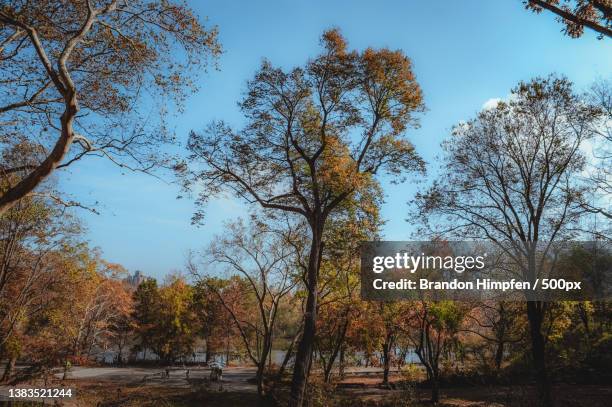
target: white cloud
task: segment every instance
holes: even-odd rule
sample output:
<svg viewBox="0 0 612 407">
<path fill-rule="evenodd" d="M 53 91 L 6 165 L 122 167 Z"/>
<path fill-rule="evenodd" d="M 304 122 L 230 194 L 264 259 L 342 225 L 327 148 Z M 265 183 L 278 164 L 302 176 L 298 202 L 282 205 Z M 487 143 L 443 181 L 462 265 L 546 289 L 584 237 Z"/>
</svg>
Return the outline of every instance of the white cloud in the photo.
<svg viewBox="0 0 612 407">
<path fill-rule="evenodd" d="M 482 105 L 481 110 L 488 110 L 496 108 L 499 102 L 503 99 L 499 98 L 490 98 Z"/>
</svg>

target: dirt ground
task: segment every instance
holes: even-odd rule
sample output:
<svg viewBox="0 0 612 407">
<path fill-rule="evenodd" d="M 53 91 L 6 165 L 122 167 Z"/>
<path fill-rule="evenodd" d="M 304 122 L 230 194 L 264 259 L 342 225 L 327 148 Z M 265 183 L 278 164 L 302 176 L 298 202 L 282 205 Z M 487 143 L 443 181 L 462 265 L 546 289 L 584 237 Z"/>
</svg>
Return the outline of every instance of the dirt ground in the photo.
<svg viewBox="0 0 612 407">
<path fill-rule="evenodd" d="M 62 381 L 58 377 L 46 387 L 57 387 L 72 388 L 77 396 L 70 399 L 46 400 L 44 405 L 59 405 L 67 407 L 96 406 L 102 407 L 121 406 L 131 407 L 142 406 L 202 406 L 211 407 L 256 406 L 258 401 L 255 385 L 249 381 L 255 375 L 252 367 L 231 367 L 224 369 L 222 382 L 212 382 L 208 380 L 210 371 L 205 368 L 189 368 L 189 374 L 184 370 L 172 370 L 167 378 L 163 376 L 164 368 L 78 368 L 72 369 L 69 379 Z M 350 370 L 345 380 L 337 384 L 332 395 L 324 393 L 320 396 L 318 405 L 375 406 L 429 406 L 429 390 L 425 388 L 393 386 L 393 390 L 380 387 L 381 376 L 380 370 L 375 368 L 367 369 Z M 442 388 L 440 406 L 455 407 L 525 407 L 533 405 L 534 390 L 532 386 L 479 386 L 475 387 Z M 556 385 L 555 396 L 559 407 L 608 407 L 612 398 L 612 386 Z M 0 386 L 0 405 L 9 405 L 8 386 Z M 42 387 L 42 383 L 34 383 L 23 387 Z M 24 406 L 29 404 L 17 404 L 13 402 L 12 406 Z M 42 405 L 38 402 L 28 405 Z"/>
</svg>

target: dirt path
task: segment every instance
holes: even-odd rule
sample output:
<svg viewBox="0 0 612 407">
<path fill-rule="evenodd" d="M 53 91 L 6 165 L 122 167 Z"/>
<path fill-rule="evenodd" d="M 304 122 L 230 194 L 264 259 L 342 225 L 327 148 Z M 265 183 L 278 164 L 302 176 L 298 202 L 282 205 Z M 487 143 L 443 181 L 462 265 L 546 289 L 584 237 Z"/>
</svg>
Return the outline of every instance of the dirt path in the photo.
<svg viewBox="0 0 612 407">
<path fill-rule="evenodd" d="M 186 375 L 186 369 L 180 368 L 170 368 L 169 377 L 164 377 L 165 369 L 158 367 L 153 368 L 133 367 L 74 367 L 70 372 L 66 381 L 47 386 L 49 388 L 66 387 L 78 387 L 82 384 L 91 385 L 95 383 L 100 388 L 106 387 L 115 389 L 128 388 L 179 388 L 190 389 L 206 381 L 210 374 L 210 369 L 202 367 L 188 367 L 190 375 Z M 248 381 L 255 376 L 255 367 L 230 367 L 224 369 L 222 381 L 211 385 L 220 391 L 235 393 L 256 393 L 256 386 Z M 0 389 L 0 402 L 10 401 L 9 392 L 10 386 L 2 385 Z M 23 384 L 12 388 L 31 388 L 42 387 L 39 385 L 27 385 Z M 61 379 L 63 374 L 59 373 L 55 375 L 56 379 Z M 24 398 L 28 400 L 43 401 L 42 399 L 30 398 Z M 53 400 L 45 400 L 51 405 Z"/>
<path fill-rule="evenodd" d="M 168 378 L 162 377 L 162 373 L 166 372 L 164 368 L 120 367 L 111 367 L 107 368 L 99 367 L 74 367 L 69 375 L 69 379 L 77 381 L 82 380 L 88 380 L 111 381 L 115 383 L 124 383 L 125 385 L 144 384 L 157 386 L 162 385 L 170 387 L 190 387 L 190 382 L 204 380 L 209 378 L 210 373 L 210 369 L 202 367 L 193 367 L 179 368 L 175 367 L 170 369 Z M 221 383 L 228 391 L 251 392 L 256 392 L 256 386 L 247 382 L 255 376 L 255 367 L 228 367 L 223 370 L 223 377 Z M 186 369 L 189 369 L 189 375 L 186 374 Z"/>
</svg>

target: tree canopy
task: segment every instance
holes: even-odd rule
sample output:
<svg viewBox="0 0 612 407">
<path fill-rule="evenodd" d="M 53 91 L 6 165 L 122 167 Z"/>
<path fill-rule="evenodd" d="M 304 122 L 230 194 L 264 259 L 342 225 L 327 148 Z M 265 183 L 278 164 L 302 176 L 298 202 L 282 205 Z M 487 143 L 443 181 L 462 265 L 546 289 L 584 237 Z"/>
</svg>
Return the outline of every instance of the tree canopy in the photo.
<svg viewBox="0 0 612 407">
<path fill-rule="evenodd" d="M 190 8 L 178 1 L 139 0 L 135 1 L 111 0 L 32 1 L 13 0 L 0 3 L 0 126 L 0 151 L 3 156 L 0 173 L 4 185 L 0 193 L 0 213 L 31 192 L 55 170 L 66 167 L 88 155 L 104 156 L 123 168 L 148 172 L 161 165 L 170 165 L 170 161 L 157 147 L 173 140 L 173 136 L 165 126 L 166 105 L 174 101 L 179 108 L 186 95 L 196 87 L 190 78 L 220 53 L 216 28 L 206 27 Z M 31 151 L 26 160 L 16 162 L 8 157 L 19 145 Z M 21 174 L 18 179 L 6 180 L 10 174 Z"/>
</svg>

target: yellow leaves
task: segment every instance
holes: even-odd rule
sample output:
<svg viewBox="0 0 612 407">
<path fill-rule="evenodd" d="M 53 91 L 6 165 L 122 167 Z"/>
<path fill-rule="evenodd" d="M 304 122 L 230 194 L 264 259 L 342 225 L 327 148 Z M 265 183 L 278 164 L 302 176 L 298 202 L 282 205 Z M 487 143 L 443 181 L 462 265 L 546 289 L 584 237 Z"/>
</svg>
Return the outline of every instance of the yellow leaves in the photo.
<svg viewBox="0 0 612 407">
<path fill-rule="evenodd" d="M 182 79 L 178 73 L 173 73 L 169 78 L 170 81 L 175 84 L 180 84 L 182 80 Z"/>
<path fill-rule="evenodd" d="M 422 108 L 423 100 L 422 93 L 413 73 L 410 59 L 400 51 L 392 51 L 385 48 L 376 50 L 368 47 L 362 54 L 361 58 L 364 74 L 364 90 L 374 105 L 375 112 L 380 117 L 389 121 L 396 135 L 404 130 L 411 111 Z"/>
<path fill-rule="evenodd" d="M 307 137 L 314 140 L 318 140 L 321 134 L 321 127 L 322 121 L 321 116 L 312 103 L 309 103 L 304 110 L 301 115 L 300 119 L 300 123 L 302 130 Z"/>
<path fill-rule="evenodd" d="M 349 190 L 356 190 L 363 186 L 369 177 L 362 172 L 358 172 L 355 160 L 351 157 L 347 146 L 334 136 L 327 136 L 326 141 L 326 146 L 322 154 L 321 166 L 319 168 L 319 178 L 322 185 L 328 190 L 338 192 Z"/>
<path fill-rule="evenodd" d="M 347 45 L 346 41 L 338 29 L 331 29 L 324 32 L 322 36 L 321 41 L 325 49 L 329 52 L 338 56 L 344 56 L 346 53 L 346 49 Z"/>
</svg>

